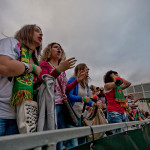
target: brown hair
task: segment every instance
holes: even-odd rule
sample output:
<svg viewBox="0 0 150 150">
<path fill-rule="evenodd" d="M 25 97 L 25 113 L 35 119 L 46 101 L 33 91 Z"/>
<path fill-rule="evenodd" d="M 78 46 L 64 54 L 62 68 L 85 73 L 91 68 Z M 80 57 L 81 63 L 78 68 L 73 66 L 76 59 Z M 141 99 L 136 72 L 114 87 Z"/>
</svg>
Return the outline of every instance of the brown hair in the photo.
<svg viewBox="0 0 150 150">
<path fill-rule="evenodd" d="M 48 44 L 46 48 L 44 49 L 40 59 L 42 61 L 46 61 L 46 62 L 50 61 L 51 57 L 51 52 L 53 45 L 58 44 L 60 46 L 62 53 L 62 55 L 59 61 L 60 62 L 64 57 L 65 59 L 65 53 L 60 44 L 54 42 L 49 44 Z"/>
<path fill-rule="evenodd" d="M 87 68 L 87 65 L 83 63 L 81 63 L 77 65 L 74 70 L 74 75 L 76 78 L 79 72 L 80 71 L 84 69 L 86 66 Z M 85 80 L 80 82 L 80 85 L 84 88 L 85 88 L 87 83 L 88 83 L 88 79 Z"/>
<path fill-rule="evenodd" d="M 33 37 L 34 29 L 36 26 L 40 29 L 42 29 L 35 24 L 31 24 L 33 25 L 27 25 L 23 26 L 20 30 L 17 31 L 14 37 L 15 38 L 20 42 L 20 44 L 29 47 L 27 46 L 30 42 L 31 45 L 33 42 Z M 36 47 L 37 53 L 39 55 L 42 48 L 42 44 L 41 46 Z"/>
<path fill-rule="evenodd" d="M 104 83 L 106 83 L 113 82 L 113 78 L 109 75 L 113 74 L 111 73 L 118 74 L 116 71 L 113 71 L 111 70 L 107 72 L 104 76 Z"/>
</svg>

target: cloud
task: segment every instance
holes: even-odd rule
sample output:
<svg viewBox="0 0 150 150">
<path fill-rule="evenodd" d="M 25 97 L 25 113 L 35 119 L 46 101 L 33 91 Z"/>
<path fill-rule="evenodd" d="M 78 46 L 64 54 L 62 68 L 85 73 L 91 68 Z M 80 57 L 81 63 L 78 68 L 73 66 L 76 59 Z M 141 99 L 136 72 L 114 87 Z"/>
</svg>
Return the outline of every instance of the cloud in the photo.
<svg viewBox="0 0 150 150">
<path fill-rule="evenodd" d="M 149 73 L 150 75 L 149 66 L 150 66 L 149 59 L 150 53 L 149 49 L 150 29 L 150 22 L 149 17 L 150 11 L 149 7 L 150 5 L 150 1 L 132 0 L 121 1 L 119 0 L 114 1 L 108 0 L 60 0 L 28 0 L 24 1 L 16 0 L 15 3 L 10 0 L 2 0 L 0 7 L 0 15 L 1 21 L 0 28 L 0 32 L 12 37 L 16 31 L 25 24 L 37 24 L 42 28 L 44 36 L 43 47 L 50 43 L 55 41 L 61 44 L 66 52 L 68 58 L 74 56 L 78 59 L 77 64 L 83 62 L 89 66 L 90 70 L 90 77 L 93 79 L 89 82 L 98 86 L 103 84 L 103 75 L 109 70 L 115 70 L 123 77 L 132 82 L 132 84 L 137 84 L 143 82 L 149 82 Z M 66 72 L 68 79 L 73 73 L 73 69 Z M 4 36 L 0 33 L 0 38 L 4 38 Z"/>
</svg>

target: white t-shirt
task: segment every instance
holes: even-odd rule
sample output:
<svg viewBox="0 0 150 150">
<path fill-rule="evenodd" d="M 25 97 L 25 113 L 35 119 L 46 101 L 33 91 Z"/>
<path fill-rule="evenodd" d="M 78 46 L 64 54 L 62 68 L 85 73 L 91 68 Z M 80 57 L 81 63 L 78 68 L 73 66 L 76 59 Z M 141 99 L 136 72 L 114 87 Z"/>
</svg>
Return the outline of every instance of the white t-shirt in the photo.
<svg viewBox="0 0 150 150">
<path fill-rule="evenodd" d="M 14 119 L 16 118 L 15 109 L 15 108 L 10 106 L 12 91 L 13 84 L 13 80 L 11 81 L 8 80 L 8 77 L 7 77 L 0 75 L 0 119 Z M 1 40 L 0 41 L 0 55 L 5 55 L 11 57 L 13 59 L 17 59 L 17 55 L 18 56 L 16 51 L 17 51 L 19 47 L 18 47 L 17 43 L 19 43 L 16 39 L 12 38 L 6 38 Z"/>
</svg>

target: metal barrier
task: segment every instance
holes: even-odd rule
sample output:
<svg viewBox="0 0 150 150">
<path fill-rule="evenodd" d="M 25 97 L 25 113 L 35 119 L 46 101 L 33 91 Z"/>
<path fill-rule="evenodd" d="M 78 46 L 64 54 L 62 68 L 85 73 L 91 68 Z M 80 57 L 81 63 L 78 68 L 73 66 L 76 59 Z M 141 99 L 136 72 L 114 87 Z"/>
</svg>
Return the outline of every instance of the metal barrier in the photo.
<svg viewBox="0 0 150 150">
<path fill-rule="evenodd" d="M 40 146 L 47 146 L 46 150 L 55 150 L 57 142 L 68 140 L 74 138 L 76 138 L 89 135 L 91 134 L 91 128 L 87 126 L 88 127 L 83 127 L 69 128 L 65 129 L 55 130 L 40 132 L 26 134 L 22 134 L 16 135 L 6 136 L 0 137 L 0 150 L 20 150 L 31 149 Z M 150 120 L 144 120 L 142 121 L 137 121 L 122 123 L 108 124 L 104 125 L 100 125 L 92 126 L 94 133 L 97 133 L 111 130 L 118 129 L 126 128 L 128 131 L 130 126 L 134 125 L 138 128 L 142 127 L 141 126 L 141 125 L 148 124 L 150 123 Z"/>
</svg>

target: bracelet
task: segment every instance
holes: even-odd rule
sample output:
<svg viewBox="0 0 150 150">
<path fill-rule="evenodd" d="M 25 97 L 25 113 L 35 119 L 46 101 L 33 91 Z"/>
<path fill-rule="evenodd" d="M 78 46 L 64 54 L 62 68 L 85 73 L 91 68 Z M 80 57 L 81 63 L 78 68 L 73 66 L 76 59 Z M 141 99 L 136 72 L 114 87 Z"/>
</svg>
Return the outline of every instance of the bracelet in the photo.
<svg viewBox="0 0 150 150">
<path fill-rule="evenodd" d="M 28 64 L 24 62 L 21 62 L 24 64 L 25 68 L 25 69 L 24 73 L 28 73 L 30 69 L 30 68 L 29 64 Z"/>
<path fill-rule="evenodd" d="M 35 65 L 32 63 L 31 62 L 32 68 L 32 72 L 35 72 Z"/>
<path fill-rule="evenodd" d="M 62 73 L 55 68 L 57 72 L 57 73 L 61 74 Z"/>
<path fill-rule="evenodd" d="M 83 102 L 86 102 L 86 98 L 84 96 L 83 98 Z"/>
</svg>

